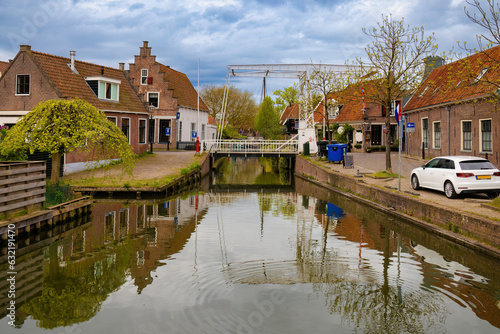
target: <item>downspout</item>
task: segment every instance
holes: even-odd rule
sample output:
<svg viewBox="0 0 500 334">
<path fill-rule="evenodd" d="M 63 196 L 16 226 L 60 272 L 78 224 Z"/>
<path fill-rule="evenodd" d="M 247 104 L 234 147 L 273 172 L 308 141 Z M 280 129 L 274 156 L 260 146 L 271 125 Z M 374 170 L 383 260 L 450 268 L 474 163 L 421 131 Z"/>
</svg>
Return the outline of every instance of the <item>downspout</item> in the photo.
<svg viewBox="0 0 500 334">
<path fill-rule="evenodd" d="M 448 151 L 447 155 L 450 156 L 450 112 L 451 108 L 448 104 L 445 108 L 447 112 L 447 130 L 448 134 L 447 147 Z"/>
</svg>

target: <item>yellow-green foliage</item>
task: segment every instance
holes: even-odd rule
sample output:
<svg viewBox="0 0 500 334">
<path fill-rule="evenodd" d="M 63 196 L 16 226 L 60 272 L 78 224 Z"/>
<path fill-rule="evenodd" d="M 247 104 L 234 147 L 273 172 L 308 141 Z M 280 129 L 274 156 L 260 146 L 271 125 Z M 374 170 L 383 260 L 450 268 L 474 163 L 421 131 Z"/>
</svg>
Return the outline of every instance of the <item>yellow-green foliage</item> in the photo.
<svg viewBox="0 0 500 334">
<path fill-rule="evenodd" d="M 123 161 L 123 165 L 129 172 L 132 168 L 134 155 L 126 137 L 118 127 L 106 119 L 104 112 L 99 110 L 89 103 L 78 99 L 73 100 L 50 100 L 40 103 L 17 123 L 13 128 L 8 131 L 7 135 L 0 144 L 0 155 L 7 156 L 19 150 L 32 153 L 36 150 L 52 153 L 68 153 L 78 149 L 87 152 L 92 160 L 109 159 L 118 157 Z"/>
</svg>

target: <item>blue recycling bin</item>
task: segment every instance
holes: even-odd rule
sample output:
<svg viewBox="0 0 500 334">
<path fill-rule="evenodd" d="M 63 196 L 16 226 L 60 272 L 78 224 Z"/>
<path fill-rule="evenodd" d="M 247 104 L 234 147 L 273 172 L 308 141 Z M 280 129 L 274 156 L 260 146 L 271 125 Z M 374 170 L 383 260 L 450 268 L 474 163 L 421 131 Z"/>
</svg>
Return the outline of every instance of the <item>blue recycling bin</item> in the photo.
<svg viewBox="0 0 500 334">
<path fill-rule="evenodd" d="M 328 158 L 329 162 L 342 162 L 347 151 L 348 145 L 349 144 L 345 144 L 341 143 L 343 144 L 333 144 L 327 145 L 328 151 Z"/>
</svg>

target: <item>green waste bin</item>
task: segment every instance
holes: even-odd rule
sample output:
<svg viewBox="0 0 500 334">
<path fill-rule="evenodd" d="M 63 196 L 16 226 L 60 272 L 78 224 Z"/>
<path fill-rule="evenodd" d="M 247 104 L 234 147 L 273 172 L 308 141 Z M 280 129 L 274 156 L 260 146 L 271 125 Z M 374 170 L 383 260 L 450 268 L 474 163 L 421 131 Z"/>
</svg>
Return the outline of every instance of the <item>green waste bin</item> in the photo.
<svg viewBox="0 0 500 334">
<path fill-rule="evenodd" d="M 310 146 L 309 142 L 305 142 L 303 145 L 303 154 L 307 156 L 311 155 L 310 154 Z"/>
</svg>

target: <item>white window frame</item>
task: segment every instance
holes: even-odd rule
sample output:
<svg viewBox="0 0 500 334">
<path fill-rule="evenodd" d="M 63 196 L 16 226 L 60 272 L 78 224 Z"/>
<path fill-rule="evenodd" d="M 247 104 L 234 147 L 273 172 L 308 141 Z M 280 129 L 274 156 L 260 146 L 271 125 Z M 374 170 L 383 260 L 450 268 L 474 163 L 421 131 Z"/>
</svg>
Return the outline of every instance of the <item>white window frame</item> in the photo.
<svg viewBox="0 0 500 334">
<path fill-rule="evenodd" d="M 148 136 L 148 120 L 145 118 L 139 118 L 138 123 L 139 124 L 138 131 L 138 143 L 141 144 L 146 144 Z M 141 121 L 144 121 L 144 140 L 142 143 L 141 140 L 140 135 Z"/>
<path fill-rule="evenodd" d="M 433 145 L 433 149 L 441 149 L 442 132 L 441 125 L 441 121 L 435 121 L 433 122 L 432 123 L 432 133 L 433 141 L 432 139 Z M 439 134 L 439 146 L 436 146 L 436 136 L 435 125 L 438 124 L 439 124 L 440 131 Z"/>
<path fill-rule="evenodd" d="M 466 152 L 472 152 L 472 140 L 473 142 L 472 134 L 473 130 L 472 129 L 472 120 L 461 120 L 460 132 L 461 134 L 461 141 L 460 145 L 461 151 Z M 471 144 L 471 148 L 469 149 L 465 149 L 464 146 L 464 129 L 463 125 L 466 121 L 467 122 L 471 124 L 471 130 L 470 132 L 471 136 L 470 140 Z"/>
<path fill-rule="evenodd" d="M 29 96 L 31 92 L 31 75 L 29 74 L 17 74 L 16 77 L 15 94 L 15 96 Z M 28 87 L 28 93 L 18 93 L 19 77 L 21 76 L 28 76 L 28 82 L 29 80 Z"/>
<path fill-rule="evenodd" d="M 117 117 L 115 116 L 107 116 L 107 119 L 112 122 L 116 125 L 117 125 Z"/>
<path fill-rule="evenodd" d="M 159 107 L 160 101 L 159 102 L 160 98 L 160 93 L 155 91 L 150 91 L 152 92 L 147 92 L 147 96 L 148 106 L 151 104 L 149 104 L 150 98 L 150 94 L 157 94 L 157 102 L 158 100 L 157 104 L 159 105 L 153 107 L 156 109 L 160 108 Z"/>
<path fill-rule="evenodd" d="M 147 85 L 148 75 L 148 69 L 141 69 L 141 85 Z M 144 70 L 146 75 L 144 77 Z"/>
<path fill-rule="evenodd" d="M 479 122 L 479 152 L 484 154 L 486 153 L 490 154 L 493 153 L 493 148 L 494 144 L 493 137 L 493 122 L 491 118 L 487 118 L 489 119 L 480 119 Z M 483 121 L 490 121 L 491 131 L 490 129 L 491 139 L 491 150 L 489 151 L 483 151 L 483 144 L 482 127 L 481 125 Z"/>
<path fill-rule="evenodd" d="M 124 119 L 128 119 L 129 123 L 128 124 L 128 135 L 127 137 L 129 145 L 131 143 L 130 139 L 131 141 L 131 118 L 127 117 L 121 117 L 121 124 L 120 129 L 123 133 L 123 121 Z"/>
</svg>

